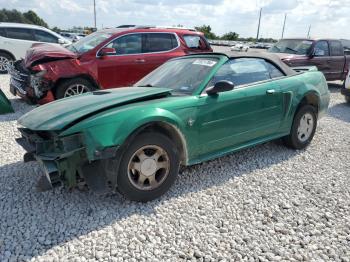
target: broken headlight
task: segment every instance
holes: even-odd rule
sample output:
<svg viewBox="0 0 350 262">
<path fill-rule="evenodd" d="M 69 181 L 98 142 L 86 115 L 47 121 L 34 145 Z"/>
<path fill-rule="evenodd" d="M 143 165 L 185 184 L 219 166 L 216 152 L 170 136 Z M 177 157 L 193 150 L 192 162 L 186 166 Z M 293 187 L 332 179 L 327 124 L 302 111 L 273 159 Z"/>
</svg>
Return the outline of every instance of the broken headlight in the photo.
<svg viewBox="0 0 350 262">
<path fill-rule="evenodd" d="M 39 72 L 30 76 L 30 85 L 33 89 L 36 97 L 40 97 L 43 95 L 43 91 L 45 91 L 41 89 L 43 82 L 43 76 L 48 72 L 45 70 L 43 70 Z"/>
</svg>

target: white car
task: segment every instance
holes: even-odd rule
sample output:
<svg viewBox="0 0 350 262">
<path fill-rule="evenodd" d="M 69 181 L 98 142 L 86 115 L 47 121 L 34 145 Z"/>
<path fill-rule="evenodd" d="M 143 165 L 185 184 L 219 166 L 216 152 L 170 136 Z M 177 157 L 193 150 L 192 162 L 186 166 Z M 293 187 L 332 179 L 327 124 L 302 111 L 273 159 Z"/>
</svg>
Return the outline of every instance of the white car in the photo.
<svg viewBox="0 0 350 262">
<path fill-rule="evenodd" d="M 71 44 L 71 42 L 58 34 L 44 27 L 34 25 L 17 23 L 0 23 L 0 73 L 6 73 L 8 65 L 14 61 L 18 60 L 25 57 L 26 51 L 35 43 L 39 43 L 43 42 L 63 45 L 66 46 Z"/>
<path fill-rule="evenodd" d="M 249 50 L 249 46 L 241 43 L 237 43 L 239 44 L 236 44 L 232 46 L 231 47 L 231 51 L 236 51 L 243 52 L 241 51 L 247 52 Z"/>
</svg>

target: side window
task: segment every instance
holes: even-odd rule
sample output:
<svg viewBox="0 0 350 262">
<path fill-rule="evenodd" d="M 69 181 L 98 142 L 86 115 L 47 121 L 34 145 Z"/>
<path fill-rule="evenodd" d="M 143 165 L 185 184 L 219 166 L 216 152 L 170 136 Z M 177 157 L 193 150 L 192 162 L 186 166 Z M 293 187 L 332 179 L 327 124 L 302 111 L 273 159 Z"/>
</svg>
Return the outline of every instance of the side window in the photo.
<svg viewBox="0 0 350 262">
<path fill-rule="evenodd" d="M 187 47 L 191 48 L 195 48 L 200 49 L 201 47 L 201 37 L 196 35 L 186 35 L 183 37 L 187 46 Z"/>
<path fill-rule="evenodd" d="M 113 48 L 115 49 L 117 54 L 119 55 L 132 54 L 137 54 L 142 53 L 142 35 L 140 34 L 133 34 L 129 35 L 126 35 L 119 38 L 118 38 L 109 44 L 108 45 L 107 47 Z"/>
<path fill-rule="evenodd" d="M 314 55 L 317 56 L 329 56 L 329 49 L 328 42 L 326 41 L 318 41 L 315 46 L 314 51 Z"/>
<path fill-rule="evenodd" d="M 334 56 L 343 56 L 344 54 L 343 46 L 342 45 L 340 41 L 330 41 L 330 45 L 331 55 Z"/>
<path fill-rule="evenodd" d="M 58 38 L 55 36 L 47 32 L 40 30 L 34 30 L 35 38 L 36 41 L 43 42 L 54 43 L 58 43 Z"/>
<path fill-rule="evenodd" d="M 147 33 L 149 34 L 144 34 L 146 38 L 145 40 L 145 44 L 143 50 L 144 53 L 155 52 L 159 52 L 172 50 L 178 46 L 178 43 L 176 38 L 174 34 L 162 33 Z"/>
<path fill-rule="evenodd" d="M 272 79 L 281 77 L 285 76 L 277 67 L 269 62 L 265 61 L 265 62 L 270 74 L 270 76 Z"/>
<path fill-rule="evenodd" d="M 223 80 L 231 81 L 236 86 L 238 86 L 252 83 L 266 80 L 271 79 L 269 70 L 266 65 L 265 60 L 256 58 L 239 58 L 237 59 L 232 59 L 225 63 L 217 72 L 210 82 L 210 86 L 214 85 L 217 82 Z"/>
<path fill-rule="evenodd" d="M 0 36 L 5 37 L 6 37 L 6 33 L 5 28 L 0 28 Z"/>
<path fill-rule="evenodd" d="M 8 38 L 24 40 L 28 40 L 33 41 L 34 39 L 32 33 L 33 32 L 29 29 L 21 28 L 8 28 L 6 29 L 7 33 L 7 36 Z"/>
</svg>

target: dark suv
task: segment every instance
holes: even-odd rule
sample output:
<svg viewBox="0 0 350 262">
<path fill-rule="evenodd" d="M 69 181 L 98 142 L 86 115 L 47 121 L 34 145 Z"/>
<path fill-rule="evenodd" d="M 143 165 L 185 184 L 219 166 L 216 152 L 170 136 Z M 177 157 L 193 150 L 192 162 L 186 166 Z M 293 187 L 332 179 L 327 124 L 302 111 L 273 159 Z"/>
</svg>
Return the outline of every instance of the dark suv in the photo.
<svg viewBox="0 0 350 262">
<path fill-rule="evenodd" d="M 133 85 L 144 76 L 171 58 L 201 52 L 213 52 L 203 34 L 194 30 L 177 28 L 141 27 L 127 27 L 125 28 L 115 28 L 102 30 L 85 37 L 67 48 L 46 44 L 38 44 L 29 49 L 24 60 L 17 61 L 10 71 L 11 77 L 10 85 L 12 93 L 28 99 L 32 102 L 44 103 L 52 100 L 79 94 L 97 89 L 113 88 Z"/>
</svg>

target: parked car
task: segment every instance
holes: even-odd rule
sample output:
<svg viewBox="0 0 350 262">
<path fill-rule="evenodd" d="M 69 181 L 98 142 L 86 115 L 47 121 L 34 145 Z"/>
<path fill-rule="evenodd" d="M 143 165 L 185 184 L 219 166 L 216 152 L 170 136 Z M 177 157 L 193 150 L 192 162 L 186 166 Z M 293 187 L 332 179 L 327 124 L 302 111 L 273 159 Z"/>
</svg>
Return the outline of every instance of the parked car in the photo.
<svg viewBox="0 0 350 262">
<path fill-rule="evenodd" d="M 71 44 L 71 42 L 63 37 L 48 29 L 44 27 L 33 25 L 17 23 L 0 23 L 0 74 L 7 73 L 7 66 L 17 60 L 24 58 L 27 50 L 35 43 L 39 43 L 43 42 L 66 46 Z"/>
<path fill-rule="evenodd" d="M 232 46 L 231 47 L 231 51 L 234 51 L 245 52 L 249 51 L 249 46 L 245 44 L 241 43 L 238 43 Z"/>
<path fill-rule="evenodd" d="M 66 32 L 60 32 L 60 35 L 64 37 L 70 41 L 72 42 L 76 42 L 80 40 L 82 37 L 83 36 L 74 33 Z"/>
<path fill-rule="evenodd" d="M 146 201 L 154 199 L 166 192 L 176 179 L 180 165 L 188 166 L 206 161 L 229 153 L 244 148 L 282 137 L 287 146 L 297 149 L 305 148 L 313 138 L 318 120 L 327 110 L 330 98 L 327 83 L 322 73 L 317 71 L 297 73 L 279 60 L 276 56 L 258 54 L 229 56 L 224 54 L 213 53 L 192 55 L 173 59 L 146 76 L 132 87 L 97 91 L 61 100 L 36 108 L 19 119 L 20 131 L 23 137 L 16 140 L 28 151 L 25 160 L 37 159 L 45 167 L 47 187 L 63 184 L 71 188 L 84 181 L 94 190 L 105 191 L 107 185 L 112 189 L 116 188 L 129 199 L 140 201 Z"/>
<path fill-rule="evenodd" d="M 85 37 L 67 48 L 49 45 L 35 45 L 28 51 L 25 59 L 16 62 L 11 71 L 11 92 L 36 103 L 42 103 L 90 91 L 132 85 L 153 70 L 171 58 L 182 56 L 187 54 L 203 52 L 213 52 L 203 33 L 194 30 L 150 27 L 133 27 L 131 28 L 117 28 L 102 30 Z"/>
<path fill-rule="evenodd" d="M 292 67 L 305 66 L 316 66 L 319 71 L 323 72 L 328 81 L 339 80 L 344 81 L 348 72 L 349 66 L 349 61 L 350 57 L 344 54 L 344 49 L 340 40 L 330 39 L 282 39 L 267 51 L 271 53 L 277 53 L 286 64 Z"/>
<path fill-rule="evenodd" d="M 3 114 L 15 112 L 14 111 L 12 107 L 11 103 L 6 96 L 2 91 L 0 88 L 0 114 Z"/>
</svg>

